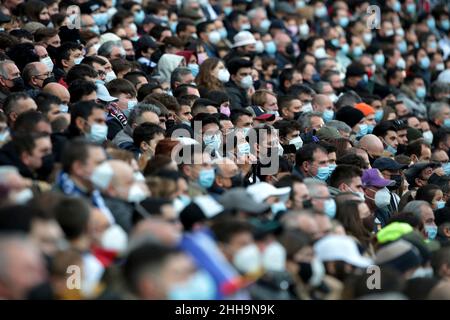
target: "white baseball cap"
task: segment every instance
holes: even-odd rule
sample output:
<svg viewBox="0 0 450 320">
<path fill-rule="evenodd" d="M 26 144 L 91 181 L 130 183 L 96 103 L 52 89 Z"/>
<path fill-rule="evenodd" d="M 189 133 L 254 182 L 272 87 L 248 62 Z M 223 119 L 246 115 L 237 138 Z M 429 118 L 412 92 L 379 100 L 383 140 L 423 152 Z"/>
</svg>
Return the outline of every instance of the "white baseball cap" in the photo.
<svg viewBox="0 0 450 320">
<path fill-rule="evenodd" d="M 249 186 L 247 187 L 247 191 L 251 196 L 255 202 L 262 203 L 269 197 L 274 196 L 288 196 L 291 190 L 291 187 L 277 188 L 270 184 L 265 182 L 261 182 Z"/>
<path fill-rule="evenodd" d="M 358 250 L 356 242 L 350 237 L 346 235 L 328 235 L 316 242 L 314 246 L 314 250 L 315 254 L 322 262 L 333 261 L 343 261 L 351 265 L 361 268 L 366 268 L 374 263 L 370 258 L 362 256 Z"/>
<path fill-rule="evenodd" d="M 235 35 L 233 39 L 234 41 L 233 48 L 249 45 L 254 44 L 256 44 L 256 41 L 253 35 L 253 34 L 248 31 L 241 31 Z"/>
</svg>

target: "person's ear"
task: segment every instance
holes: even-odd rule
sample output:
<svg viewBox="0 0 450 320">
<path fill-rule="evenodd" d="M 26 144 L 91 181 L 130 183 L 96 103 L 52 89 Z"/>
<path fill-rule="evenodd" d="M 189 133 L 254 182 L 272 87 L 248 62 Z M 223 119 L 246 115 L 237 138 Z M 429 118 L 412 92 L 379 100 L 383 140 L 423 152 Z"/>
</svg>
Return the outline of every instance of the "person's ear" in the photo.
<svg viewBox="0 0 450 320">
<path fill-rule="evenodd" d="M 75 124 L 77 128 L 81 131 L 84 131 L 85 119 L 81 118 L 82 117 L 77 117 L 75 120 Z"/>
<path fill-rule="evenodd" d="M 412 154 L 410 158 L 413 163 L 417 163 L 419 161 L 418 157 L 414 154 Z"/>
<path fill-rule="evenodd" d="M 224 185 L 223 181 L 223 177 L 219 176 L 221 175 L 216 175 L 215 180 L 215 182 L 217 186 L 222 188 Z"/>
<path fill-rule="evenodd" d="M 302 168 L 304 172 L 308 172 L 310 168 L 310 163 L 308 161 L 304 161 L 301 165 L 301 169 Z"/>
<path fill-rule="evenodd" d="M 344 183 L 341 183 L 338 188 L 340 191 L 345 192 L 352 192 L 348 189 L 350 188 Z"/>
<path fill-rule="evenodd" d="M 142 141 L 140 145 L 140 151 L 141 149 L 144 154 L 147 150 L 148 152 L 149 146 L 145 141 Z"/>
<path fill-rule="evenodd" d="M 445 237 L 450 238 L 450 227 L 445 227 L 443 228 L 443 232 L 445 236 Z"/>
<path fill-rule="evenodd" d="M 62 59 L 61 58 L 61 63 L 64 68 L 68 68 L 69 67 L 69 63 L 68 60 Z"/>
<path fill-rule="evenodd" d="M 29 153 L 27 152 L 22 152 L 20 155 L 21 162 L 27 166 L 30 164 L 31 157 Z"/>
</svg>

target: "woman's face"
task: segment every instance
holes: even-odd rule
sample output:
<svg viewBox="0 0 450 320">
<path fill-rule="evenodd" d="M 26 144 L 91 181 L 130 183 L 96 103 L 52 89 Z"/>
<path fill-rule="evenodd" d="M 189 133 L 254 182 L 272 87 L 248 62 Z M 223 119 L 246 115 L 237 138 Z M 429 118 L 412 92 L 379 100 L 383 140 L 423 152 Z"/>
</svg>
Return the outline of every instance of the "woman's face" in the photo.
<svg viewBox="0 0 450 320">
<path fill-rule="evenodd" d="M 365 202 L 358 204 L 358 210 L 359 216 L 361 220 L 366 218 L 370 216 L 371 215 L 371 211 L 370 210 Z"/>
<path fill-rule="evenodd" d="M 212 74 L 217 78 L 218 78 L 218 74 L 220 70 L 225 68 L 225 67 L 222 61 L 221 60 L 213 70 Z"/>
<path fill-rule="evenodd" d="M 443 199 L 443 192 L 441 190 L 437 190 L 435 193 L 434 197 L 432 201 L 432 206 L 433 210 L 437 209 L 437 205 L 438 201 L 442 201 Z"/>
<path fill-rule="evenodd" d="M 54 2 L 56 3 L 54 3 L 48 7 L 48 11 L 50 16 L 54 15 L 59 13 L 59 8 L 58 3 Z"/>
<path fill-rule="evenodd" d="M 46 21 L 50 20 L 50 17 L 48 8 L 47 7 L 45 8 L 40 12 L 39 17 L 40 20 L 43 21 L 48 20 Z"/>
<path fill-rule="evenodd" d="M 195 55 L 191 55 L 191 56 L 189 60 L 188 64 L 197 64 L 197 59 Z"/>
</svg>

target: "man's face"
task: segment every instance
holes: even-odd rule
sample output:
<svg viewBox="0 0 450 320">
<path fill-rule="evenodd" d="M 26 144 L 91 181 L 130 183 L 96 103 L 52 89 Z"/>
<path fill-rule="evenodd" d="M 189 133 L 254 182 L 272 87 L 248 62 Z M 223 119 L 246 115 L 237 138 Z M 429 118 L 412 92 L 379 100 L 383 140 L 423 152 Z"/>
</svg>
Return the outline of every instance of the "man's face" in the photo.
<svg viewBox="0 0 450 320">
<path fill-rule="evenodd" d="M 6 283 L 7 298 L 12 299 L 25 299 L 30 289 L 44 282 L 47 274 L 45 269 L 44 262 L 41 255 L 38 251 L 26 246 L 15 244 L 10 246 L 2 253 L 8 256 L 7 262 L 3 268 L 2 272 L 6 275 L 8 284 Z M 1 288 L 4 284 L 0 284 Z"/>
<path fill-rule="evenodd" d="M 16 105 L 15 108 L 14 108 L 17 114 L 18 115 L 19 115 L 25 112 L 33 110 L 37 110 L 37 106 L 35 102 L 32 98 L 25 98 L 27 99 L 22 99 L 18 100 Z"/>
<path fill-rule="evenodd" d="M 432 225 L 436 227 L 434 214 L 431 207 L 427 205 L 428 206 L 423 205 L 421 209 L 421 215 L 422 223 L 425 225 Z"/>
<path fill-rule="evenodd" d="M 35 45 L 35 51 L 36 53 L 39 57 L 39 59 L 42 59 L 47 57 L 48 55 L 48 53 L 45 47 L 40 45 Z"/>
<path fill-rule="evenodd" d="M 338 90 L 342 88 L 344 85 L 339 75 L 335 74 L 337 75 L 333 75 L 328 79 L 330 79 L 330 83 L 334 90 Z"/>
<path fill-rule="evenodd" d="M 433 161 L 436 162 L 443 164 L 447 163 L 449 161 L 449 157 L 447 153 L 448 152 L 446 152 L 442 150 L 438 150 L 433 153 Z"/>
<path fill-rule="evenodd" d="M 328 153 L 328 164 L 331 165 L 336 165 L 337 155 L 336 157 L 336 152 L 332 152 Z"/>
<path fill-rule="evenodd" d="M 30 234 L 31 238 L 37 245 L 44 254 L 48 256 L 53 256 L 58 250 L 58 245 L 63 238 L 63 233 L 58 223 L 54 220 L 46 220 L 37 218 L 33 219 L 31 232 Z"/>
<path fill-rule="evenodd" d="M 391 146 L 395 148 L 397 148 L 399 143 L 398 142 L 397 137 L 397 133 L 394 131 L 389 130 L 384 138 L 384 140 L 386 144 Z"/>
<path fill-rule="evenodd" d="M 47 40 L 47 45 L 49 45 L 57 48 L 61 46 L 61 41 L 59 35 L 56 35 L 52 37 Z"/>
<path fill-rule="evenodd" d="M 134 101 L 137 99 L 128 93 L 120 93 L 118 97 L 116 98 L 120 99 L 117 101 L 118 108 L 122 110 L 127 110 L 128 108 L 128 102 L 130 101 Z"/>
<path fill-rule="evenodd" d="M 419 120 L 415 117 L 411 117 L 409 118 L 408 118 L 407 122 L 408 126 L 418 130 L 421 130 L 421 128 Z"/>
<path fill-rule="evenodd" d="M 52 73 L 50 72 L 45 64 L 41 63 L 36 63 L 36 74 L 31 77 L 30 82 L 31 85 L 38 88 L 42 88 L 45 80 L 50 77 L 51 77 Z"/>
<path fill-rule="evenodd" d="M 104 149 L 100 147 L 90 147 L 88 151 L 88 158 L 81 164 L 80 169 L 81 169 L 79 173 L 81 179 L 90 184 L 90 178 L 96 167 L 105 161 L 106 161 L 106 155 Z"/>
<path fill-rule="evenodd" d="M 239 250 L 249 245 L 254 244 L 253 236 L 250 232 L 244 231 L 243 232 L 237 233 L 232 236 L 228 243 L 221 245 L 221 248 L 228 260 L 228 261 L 232 262 L 235 255 Z"/>
<path fill-rule="evenodd" d="M 398 117 L 402 117 L 407 115 L 409 114 L 409 110 L 407 108 L 405 104 L 401 103 L 395 106 L 396 112 Z"/>
<path fill-rule="evenodd" d="M 348 185 L 352 192 L 364 192 L 364 189 L 363 189 L 361 177 L 354 177 L 351 179 L 351 183 Z"/>
<path fill-rule="evenodd" d="M 101 80 L 105 80 L 106 75 L 106 71 L 104 66 L 98 63 L 93 62 L 93 68 L 97 71 L 98 75 L 98 78 Z"/>
<path fill-rule="evenodd" d="M 239 117 L 236 123 L 236 128 L 251 128 L 253 125 L 253 119 L 251 116 L 243 115 Z"/>
<path fill-rule="evenodd" d="M 180 110 L 178 114 L 179 121 L 181 122 L 185 121 L 189 122 L 191 121 L 193 117 L 192 116 L 191 107 L 188 105 L 181 105 Z"/>
<path fill-rule="evenodd" d="M 52 146 L 51 141 L 49 137 L 44 137 L 37 139 L 35 142 L 35 146 L 31 153 L 26 156 L 26 163 L 27 167 L 33 170 L 38 170 L 36 169 L 42 168 L 41 167 L 43 163 L 42 158 L 46 156 L 47 155 L 51 154 L 52 148 Z"/>
<path fill-rule="evenodd" d="M 419 161 L 422 161 L 426 162 L 430 161 L 431 157 L 431 149 L 427 146 L 422 144 L 421 147 L 421 153 L 419 159 Z"/>
<path fill-rule="evenodd" d="M 311 118 L 311 129 L 313 129 L 318 130 L 324 126 L 324 122 L 322 117 L 314 116 L 312 117 Z"/>
<path fill-rule="evenodd" d="M 325 213 L 324 212 L 325 206 L 324 204 L 326 200 L 331 199 L 328 189 L 326 186 L 319 186 L 317 192 L 316 196 L 312 197 L 312 201 L 313 209 L 317 212 Z"/>
<path fill-rule="evenodd" d="M 9 89 L 11 89 L 14 85 L 14 84 L 13 80 L 21 76 L 20 72 L 18 68 L 15 64 L 11 63 L 8 63 L 5 67 L 7 75 L 7 78 L 1 77 L 1 84 L 5 87 Z"/>
<path fill-rule="evenodd" d="M 209 156 L 206 152 L 202 154 L 200 153 L 195 153 L 194 156 L 194 164 L 190 165 L 191 169 L 190 178 L 192 181 L 196 181 L 198 178 L 199 174 L 202 169 L 208 170 L 212 168 L 210 155 Z"/>
<path fill-rule="evenodd" d="M 139 125 L 146 122 L 157 124 L 159 125 L 160 124 L 160 120 L 157 114 L 153 112 L 149 111 L 142 113 L 142 115 L 141 116 L 137 118 L 135 126 Z"/>
<path fill-rule="evenodd" d="M 291 101 L 288 108 L 284 108 L 283 113 L 284 113 L 283 117 L 288 120 L 290 120 L 294 119 L 294 114 L 300 112 L 302 107 L 302 104 L 300 100 L 299 99 L 295 99 Z"/>
<path fill-rule="evenodd" d="M 233 183 L 232 178 L 238 175 L 239 174 L 239 170 L 238 166 L 234 163 L 231 162 L 229 163 L 219 165 L 220 167 L 220 172 L 217 173 L 215 183 L 220 187 L 224 189 L 229 189 L 233 187 Z"/>
<path fill-rule="evenodd" d="M 306 163 L 309 176 L 313 176 L 312 177 L 316 176 L 320 167 L 324 167 L 328 166 L 328 155 L 322 151 L 320 150 L 316 150 L 313 155 L 313 161 L 309 162 Z"/>
<path fill-rule="evenodd" d="M 231 76 L 234 82 L 238 85 L 240 85 L 242 79 L 247 76 L 251 76 L 251 68 L 242 68 L 238 70 L 236 75 L 233 75 Z"/>
<path fill-rule="evenodd" d="M 75 49 L 77 50 L 70 51 L 70 55 L 68 60 L 66 62 L 66 69 L 68 69 L 72 68 L 75 64 L 75 60 L 83 57 L 82 51 L 78 49 Z"/>
<path fill-rule="evenodd" d="M 153 296 L 152 299 L 168 299 L 171 288 L 179 286 L 187 282 L 194 274 L 196 270 L 192 259 L 185 254 L 184 253 L 180 253 L 169 258 L 159 274 L 157 281 L 160 285 L 155 285 L 154 288 L 159 291 L 161 287 L 161 293 L 157 297 Z"/>
<path fill-rule="evenodd" d="M 263 110 L 264 109 L 267 111 L 276 111 L 278 110 L 277 99 L 276 97 L 270 94 L 266 94 L 266 101 L 263 106 Z"/>
<path fill-rule="evenodd" d="M 308 189 L 304 183 L 297 182 L 293 184 L 293 205 L 292 209 L 303 209 L 303 201 L 310 199 L 311 199 Z"/>
<path fill-rule="evenodd" d="M 400 144 L 407 145 L 408 143 L 407 133 L 407 129 L 403 129 L 398 131 L 397 132 L 397 138 L 398 144 Z"/>
<path fill-rule="evenodd" d="M 133 46 L 131 42 L 132 41 L 126 40 L 122 40 L 122 45 L 124 49 L 127 56 L 134 56 L 135 54 Z"/>
</svg>

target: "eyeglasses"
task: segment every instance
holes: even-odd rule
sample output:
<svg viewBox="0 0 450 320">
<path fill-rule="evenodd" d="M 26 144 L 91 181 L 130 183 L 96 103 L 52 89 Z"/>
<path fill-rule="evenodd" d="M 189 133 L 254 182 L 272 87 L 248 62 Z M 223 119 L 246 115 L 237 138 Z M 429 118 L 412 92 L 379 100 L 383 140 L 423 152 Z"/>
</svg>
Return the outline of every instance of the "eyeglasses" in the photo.
<svg viewBox="0 0 450 320">
<path fill-rule="evenodd" d="M 47 72 L 49 73 L 46 73 L 34 76 L 37 78 L 44 76 L 45 76 L 45 79 L 51 77 L 52 77 L 55 75 L 51 72 Z"/>
</svg>

